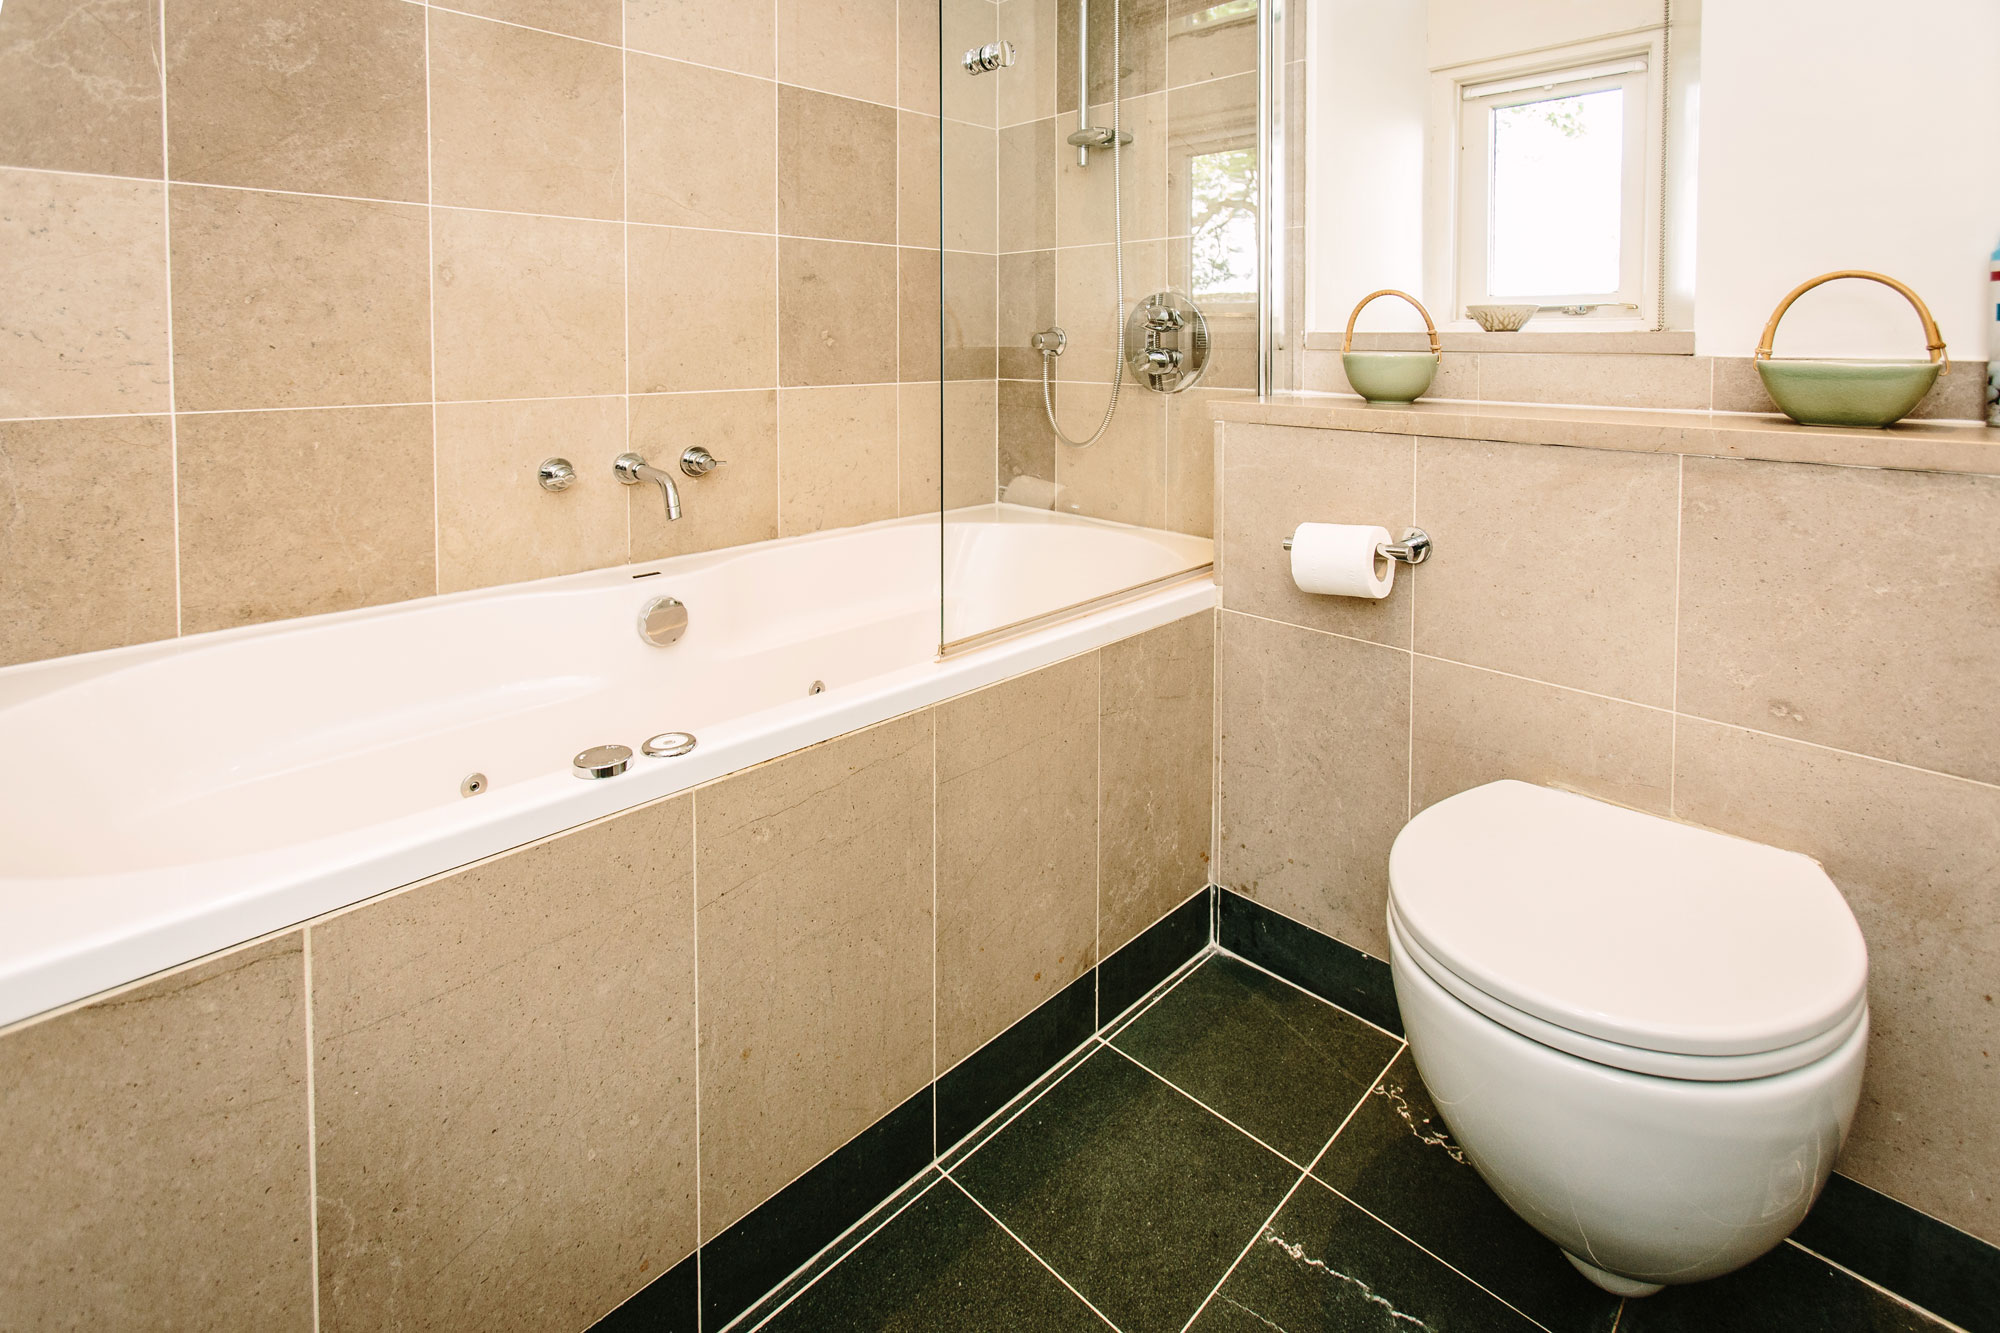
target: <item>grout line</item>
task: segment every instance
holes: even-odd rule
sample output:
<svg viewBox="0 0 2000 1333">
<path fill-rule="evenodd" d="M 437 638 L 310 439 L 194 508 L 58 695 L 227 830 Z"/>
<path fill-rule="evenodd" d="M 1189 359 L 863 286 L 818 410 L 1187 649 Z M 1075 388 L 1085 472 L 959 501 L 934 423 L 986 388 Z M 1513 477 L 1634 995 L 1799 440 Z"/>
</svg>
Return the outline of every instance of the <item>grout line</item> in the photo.
<svg viewBox="0 0 2000 1333">
<path fill-rule="evenodd" d="M 173 286 L 170 149 L 168 108 L 166 5 L 162 3 L 157 26 L 161 130 L 161 172 L 163 288 L 166 340 L 166 415 L 169 428 L 171 531 L 174 561 L 174 583 L 175 637 L 185 634 L 184 585 L 184 549 L 181 537 L 181 506 L 178 443 L 178 418 L 173 311 Z"/>
<path fill-rule="evenodd" d="M 321 1322 L 320 1265 L 316 1123 L 316 1043 L 313 1013 L 312 929 L 301 930 L 305 1055 L 305 1084 L 307 1123 L 306 1145 L 309 1204 L 308 1216 L 310 1261 L 312 1326 L 316 1333 Z"/>
<path fill-rule="evenodd" d="M 1103 759 L 1104 702 L 1103 683 L 1105 664 L 1103 651 L 1099 649 L 1095 653 L 1097 686 L 1094 734 L 1093 875 L 1093 933 L 1094 971 L 1105 961 L 1103 926 L 1103 879 L 1104 766 Z M 1105 1022 L 1101 1009 L 1101 987 L 1093 985 L 1093 1032 L 1102 1032 Z"/>
<path fill-rule="evenodd" d="M 873 1215 L 864 1218 L 816 1254 L 784 1281 L 789 1282 L 845 1242 L 852 1241 L 838 1259 L 828 1263 L 777 1306 L 763 1315 L 755 1325 L 737 1329 L 741 1315 L 724 1327 L 732 1333 L 754 1333 L 765 1326 L 830 1274 L 883 1230 L 947 1179 L 942 1172 L 937 1172 L 934 1178 L 879 1221 L 878 1225 L 868 1228 L 864 1236 L 859 1230 L 872 1220 Z M 745 1311 L 745 1315 L 754 1311 L 770 1293 Z M 893 1195 L 885 1203 L 895 1200 Z M 779 1288 L 786 1284 L 781 1282 Z"/>
<path fill-rule="evenodd" d="M 1407 570 L 1410 583 L 1410 610 L 1409 639 L 1411 656 L 1409 664 L 1408 682 L 1405 822 L 1414 817 L 1415 725 L 1417 698 L 1415 677 L 1418 585 L 1416 565 Z M 1422 441 L 1413 439 L 1411 443 L 1412 475 L 1409 512 L 1411 525 L 1418 525 L 1419 501 L 1419 457 Z"/>
<path fill-rule="evenodd" d="M 1519 1315 L 1528 1323 L 1549 1333 L 1546 1325 L 1532 1317 L 1488 1287 L 1378 1215 L 1336 1188 L 1315 1178 L 1315 1182 L 1408 1244 L 1424 1253 L 1447 1269 Z M 1623 1304 L 1622 1297 L 1619 1312 L 1622 1318 Z"/>
<path fill-rule="evenodd" d="M 1668 790 L 1668 815 L 1674 815 L 1677 794 L 1679 697 L 1679 664 L 1681 649 L 1680 627 L 1685 491 L 1685 456 L 1676 456 L 1676 529 L 1674 575 L 1674 600 L 1672 642 L 1673 659 L 1672 664 Z"/>
<path fill-rule="evenodd" d="M 1368 1088 L 1349 1110 L 1326 1143 L 1270 1212 L 1183 1326 L 1180 1333 L 1188 1333 L 1243 1260 L 1257 1244 L 1298 1189 L 1311 1175 L 1332 1145 L 1337 1140 L 1376 1086 L 1401 1055 L 1407 1043 L 1399 1043 L 1398 1048 L 1368 1084 Z"/>
<path fill-rule="evenodd" d="M 620 120 L 621 130 L 620 184 L 621 194 L 621 252 L 623 408 L 621 426 L 623 451 L 632 453 L 632 363 L 630 255 L 631 219 L 630 194 L 631 157 L 630 142 L 630 52 L 626 43 L 629 5 L 620 5 Z M 626 533 L 625 553 L 628 561 L 637 559 L 633 488 L 626 488 L 623 507 Z M 663 534 L 664 543 L 671 549 L 672 543 L 670 534 Z M 697 1287 L 699 1263 L 697 1259 Z"/>
<path fill-rule="evenodd" d="M 701 990 L 699 908 L 699 849 L 698 818 L 699 792 L 699 787 L 689 793 L 690 875 L 690 930 L 693 994 L 691 1039 L 693 1047 L 693 1079 L 694 1173 L 696 1286 L 697 1309 L 700 1309 L 702 1282 L 702 1251 L 705 1247 L 702 1228 L 703 1198 L 701 1095 Z"/>
<path fill-rule="evenodd" d="M 1965 1329 L 1879 1283 L 1812 1249 L 1787 1236 L 1785 1243 L 1906 1307 L 1929 1318 L 1951 1333 L 1969 1333 Z"/>
<path fill-rule="evenodd" d="M 943 1072 L 939 1066 L 939 1023 L 938 1018 L 940 982 L 938 894 L 939 872 L 939 827 L 938 728 L 935 713 L 930 718 L 931 752 L 931 907 L 932 929 L 931 1003 L 932 1111 L 931 1124 L 932 1164 L 938 1163 L 942 1148 L 939 1139 L 939 1113 L 936 1089 Z"/>
<path fill-rule="evenodd" d="M 1098 1052 L 1103 1042 L 1094 1034 L 1060 1059 L 1034 1083 L 1025 1088 L 955 1143 L 947 1147 L 932 1164 L 947 1175 L 973 1156 Z"/>
<path fill-rule="evenodd" d="M 1406 1038 L 1385 1028 L 1273 971 L 1250 959 L 1218 946 L 1219 953 L 1250 968 L 1263 973 L 1320 1003 L 1328 1006 L 1397 1042 L 1406 1042 Z"/>
<path fill-rule="evenodd" d="M 1166 998 L 1191 976 L 1218 951 L 1212 942 L 1178 967 L 1138 1001 L 1100 1026 L 1095 1034 L 1098 1039 L 1108 1044 Z"/>
<path fill-rule="evenodd" d="M 1107 1326 L 1115 1331 L 1119 1328 L 1092 1302 L 1079 1291 L 1061 1274 L 959 1182 L 947 1175 L 946 1180 L 956 1188 L 1011 1239 L 1040 1264 Z"/>
<path fill-rule="evenodd" d="M 436 284 L 436 254 L 435 237 L 437 213 L 434 204 L 434 187 L 432 107 L 431 9 L 427 4 L 423 12 L 424 42 L 426 145 L 426 168 L 425 211 L 427 255 L 426 287 L 429 342 L 430 415 L 431 427 L 433 511 L 433 592 L 442 594 L 442 517 L 439 412 L 438 407 Z"/>
<path fill-rule="evenodd" d="M 1289 1155 L 1274 1146 L 1134 1056 L 1109 1042 L 1105 1042 L 1106 1048 L 1136 1066 L 1183 1098 L 1227 1125 L 1297 1170 L 1303 1171 L 1307 1169 Z"/>
</svg>

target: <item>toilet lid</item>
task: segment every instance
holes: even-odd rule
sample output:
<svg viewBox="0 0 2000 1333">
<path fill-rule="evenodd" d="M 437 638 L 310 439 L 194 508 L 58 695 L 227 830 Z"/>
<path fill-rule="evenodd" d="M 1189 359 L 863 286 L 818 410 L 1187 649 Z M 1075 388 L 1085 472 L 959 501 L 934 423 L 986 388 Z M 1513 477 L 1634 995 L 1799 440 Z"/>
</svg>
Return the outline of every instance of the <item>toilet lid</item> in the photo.
<svg viewBox="0 0 2000 1333">
<path fill-rule="evenodd" d="M 1772 1051 L 1819 1036 L 1852 1015 L 1866 992 L 1866 945 L 1843 896 L 1817 863 L 1806 856 L 1527 783 L 1501 780 L 1434 804 L 1409 822 L 1395 841 L 1389 863 L 1391 910 L 1433 959 L 1479 990 L 1561 1028 L 1619 1044 L 1686 1055 L 1744 1055 Z"/>
</svg>

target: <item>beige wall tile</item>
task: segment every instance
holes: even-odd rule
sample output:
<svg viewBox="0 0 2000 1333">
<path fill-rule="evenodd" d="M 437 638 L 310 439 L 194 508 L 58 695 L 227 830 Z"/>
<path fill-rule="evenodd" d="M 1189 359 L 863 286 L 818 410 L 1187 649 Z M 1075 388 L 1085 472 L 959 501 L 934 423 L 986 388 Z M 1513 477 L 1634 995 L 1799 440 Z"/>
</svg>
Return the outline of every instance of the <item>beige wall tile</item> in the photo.
<svg viewBox="0 0 2000 1333">
<path fill-rule="evenodd" d="M 1055 250 L 1003 254 L 997 257 L 997 368 L 1001 378 L 1040 379 L 1043 361 L 1031 343 L 1032 335 L 1055 324 Z"/>
<path fill-rule="evenodd" d="M 891 106 L 896 103 L 899 63 L 897 36 L 897 0 L 775 0 L 777 78 L 782 82 Z"/>
<path fill-rule="evenodd" d="M 941 235 L 940 132 L 937 118 L 902 111 L 898 116 L 898 240 L 901 245 L 930 249 L 938 248 Z"/>
<path fill-rule="evenodd" d="M 438 209 L 432 215 L 438 397 L 446 400 L 617 393 L 625 390 L 625 234 L 619 224 Z M 649 229 L 632 229 L 634 297 L 654 295 L 645 284 Z"/>
<path fill-rule="evenodd" d="M 997 197 L 996 159 L 997 141 L 994 130 L 946 118 L 942 123 L 942 170 L 941 223 L 944 249 L 991 253 L 995 250 Z"/>
<path fill-rule="evenodd" d="M 898 60 L 896 105 L 906 110 L 932 116 L 938 115 L 941 71 L 938 0 L 900 0 L 898 15 Z"/>
<path fill-rule="evenodd" d="M 898 385 L 786 389 L 780 391 L 779 530 L 785 536 L 859 524 L 895 516 L 898 511 Z"/>
<path fill-rule="evenodd" d="M 1209 412 L 1216 399 L 1249 397 L 1254 391 L 1197 387 L 1168 398 L 1167 507 L 1166 526 L 1171 530 L 1212 538 L 1216 528 L 1215 486 L 1217 465 L 1216 424 Z"/>
<path fill-rule="evenodd" d="M 182 631 L 190 633 L 397 601 L 436 592 L 431 408 L 382 407 L 310 411 L 201 414 L 178 419 Z"/>
<path fill-rule="evenodd" d="M 1001 380 L 997 386 L 997 483 L 1003 489 L 1017 477 L 1025 476 L 1054 481 L 1059 446 L 1048 423 L 1041 384 L 1034 381 Z"/>
<path fill-rule="evenodd" d="M 1113 379 L 1122 339 L 1122 321 L 1118 316 L 1115 246 L 1108 244 L 1063 248 L 1056 253 L 1056 318 L 1068 334 L 1067 348 L 1057 364 L 1058 377 L 1064 382 L 1090 382 L 1108 386 Z M 1126 312 L 1130 301 L 1167 285 L 1167 245 L 1163 242 L 1130 242 L 1124 247 Z"/>
<path fill-rule="evenodd" d="M 2000 700 L 1993 688 L 1993 664 L 2000 659 L 2000 626 L 1992 614 L 1994 590 L 2000 583 L 2000 478 L 1699 459 L 1688 459 L 1682 536 L 1680 706 L 1684 712 L 1987 781 L 2000 780 Z M 1959 533 L 1943 559 L 1911 549 L 1913 533 Z"/>
<path fill-rule="evenodd" d="M 1213 0 L 1168 0 L 1166 65 L 1170 84 L 1176 87 L 1231 75 L 1256 72 L 1258 57 L 1257 18 L 1254 5 L 1245 13 L 1217 22 L 1209 18 L 1215 7 Z"/>
<path fill-rule="evenodd" d="M 944 703 L 937 708 L 937 1063 L 941 1074 L 1086 972 L 1096 961 L 1097 905 L 1099 656 L 1094 652 Z"/>
<path fill-rule="evenodd" d="M 1159 91 L 1165 86 L 1165 0 L 1088 0 L 1090 85 L 1089 98 L 1093 104 L 1110 99 L 1113 85 L 1111 67 L 1112 21 L 1114 9 L 1121 15 L 1119 86 L 1124 97 L 1135 97 Z M 1077 91 L 1075 77 L 1063 77 L 1061 72 L 1077 70 L 1077 7 L 1066 3 L 1058 9 L 1055 94 L 1057 115 L 1076 113 Z"/>
<path fill-rule="evenodd" d="M 312 1330 L 313 1326 L 304 995 L 300 937 L 295 934 L 228 955 L 0 1039 L 0 1179 L 7 1181 L 7 1207 L 0 1209 L 0 1295 L 13 1328 L 224 1329 Z"/>
<path fill-rule="evenodd" d="M 0 324 L 0 417 L 158 412 L 169 408 L 165 220 L 160 185 L 0 169 Z"/>
<path fill-rule="evenodd" d="M 406 1328 L 583 1329 L 695 1247 L 693 848 L 690 797 L 678 797 L 450 875 L 312 928 L 322 1329 Z"/>
<path fill-rule="evenodd" d="M 942 260 L 940 252 L 904 248 L 897 251 L 898 313 L 898 377 L 905 381 L 926 381 L 940 379 L 946 312 L 942 304 Z M 958 346 L 963 347 L 962 331 L 953 330 Z"/>
<path fill-rule="evenodd" d="M 625 488 L 612 475 L 612 462 L 626 447 L 625 403 L 615 397 L 440 404 L 436 410 L 437 460 L 438 592 L 450 592 L 625 564 L 628 548 Z M 543 459 L 559 455 L 569 459 L 579 476 L 567 491 L 551 493 L 539 485 L 538 468 Z"/>
<path fill-rule="evenodd" d="M 1665 814 L 1669 807 L 1674 725 L 1671 713 L 1429 658 L 1416 658 L 1413 683 L 1412 812 L 1472 787 L 1507 778 L 1567 789 L 1623 806 Z"/>
<path fill-rule="evenodd" d="M 0 165 L 157 178 L 162 175 L 159 61 L 160 12 L 157 0 L 11 0 L 0 17 Z"/>
<path fill-rule="evenodd" d="M 944 485 L 944 502 L 946 509 L 991 502 L 996 494 L 996 384 L 989 380 L 959 380 L 945 382 L 942 392 Z M 931 508 L 936 505 L 936 493 L 933 487 Z"/>
<path fill-rule="evenodd" d="M 627 139 L 630 178 L 627 208 L 630 221 L 769 233 L 775 226 L 777 132 L 774 87 L 766 81 L 677 61 L 633 54 L 626 63 Z"/>
<path fill-rule="evenodd" d="M 1128 93 L 1123 102 L 1122 127 L 1135 138 L 1123 151 L 1122 174 L 1124 235 L 1129 239 L 1147 239 L 1167 235 L 1166 176 L 1168 158 L 1167 99 L 1164 93 L 1136 97 Z M 1093 152 L 1088 168 L 1079 165 L 1073 153 L 1057 150 L 1056 227 L 1058 244 L 1065 246 L 1105 244 L 1114 236 L 1112 170 L 1108 152 Z M 1109 127 L 1112 121 L 1109 103 L 1093 107 L 1092 124 Z"/>
<path fill-rule="evenodd" d="M 624 19 L 621 13 L 622 0 L 454 0 L 454 6 L 467 12 L 507 22 L 613 45 L 620 44 Z"/>
<path fill-rule="evenodd" d="M 1059 147 L 1060 138 L 1053 118 L 1014 125 L 1000 131 L 997 138 L 997 249 L 1005 251 L 1052 249 L 1057 243 L 1056 218 L 1058 175 L 1073 158 L 1066 158 Z"/>
<path fill-rule="evenodd" d="M 1404 652 L 1224 611 L 1219 619 L 1220 883 L 1327 934 L 1386 959 L 1387 864 L 1391 843 L 1406 821 L 1411 657 Z"/>
<path fill-rule="evenodd" d="M 1488 353 L 1480 360 L 1480 395 L 1485 401 L 1577 404 L 1582 405 L 1702 410 L 1710 406 L 1711 372 L 1708 358 L 1691 356 L 1516 353 Z"/>
<path fill-rule="evenodd" d="M 629 238 L 630 289 L 631 391 L 650 392 L 770 387 L 776 379 L 778 278 L 774 272 L 777 243 L 770 237 L 680 229 L 631 228 Z"/>
<path fill-rule="evenodd" d="M 1682 719 L 1677 740 L 1676 812 L 1684 818 L 1816 857 L 1847 896 L 1870 946 L 1871 1038 L 1861 1108 L 1839 1166 L 1846 1174 L 1992 1242 L 2000 1243 L 2000 1007 L 1993 1000 L 2000 966 L 2000 790 L 1691 719 Z"/>
<path fill-rule="evenodd" d="M 1165 401 L 1154 394 L 1136 393 L 1123 396 L 1104 435 L 1087 448 L 1056 447 L 1056 481 L 1064 492 L 1059 506 L 1067 512 L 1158 528 L 1165 522 Z M 1109 386 L 1090 384 L 1064 384 L 1057 388 L 1055 401 L 1059 421 L 1071 439 L 1087 439 L 1100 423 Z"/>
<path fill-rule="evenodd" d="M 1100 955 L 1111 954 L 1211 880 L 1214 750 L 1215 616 L 1206 611 L 1102 649 L 1099 923 Z"/>
<path fill-rule="evenodd" d="M 996 6 L 989 0 L 938 0 L 940 86 L 938 90 L 944 118 L 985 127 L 995 126 L 999 86 L 1005 77 L 984 76 L 976 78 L 967 75 L 960 63 L 964 51 L 994 41 L 998 35 Z"/>
<path fill-rule="evenodd" d="M 173 11 L 167 65 L 170 157 L 175 180 L 423 202 L 427 199 L 424 11 L 397 0 L 213 0 Z"/>
<path fill-rule="evenodd" d="M 428 401 L 431 395 L 431 319 L 425 210 L 420 206 L 238 190 L 176 186 L 172 188 L 174 392 L 179 409 L 191 411 Z"/>
<path fill-rule="evenodd" d="M 778 231 L 788 235 L 890 244 L 897 241 L 897 114 L 892 108 L 780 84 L 777 97 L 778 135 Z"/>
<path fill-rule="evenodd" d="M 935 382 L 905 382 L 898 386 L 898 515 L 905 516 L 937 511 L 940 505 L 942 454 L 942 386 Z"/>
<path fill-rule="evenodd" d="M 943 287 L 942 322 L 942 375 L 947 380 L 975 379 L 991 381 L 996 373 L 997 286 L 995 257 L 989 254 L 971 254 L 948 250 L 943 253 L 941 272 Z M 922 310 L 913 314 L 920 338 L 931 322 Z"/>
<path fill-rule="evenodd" d="M 1675 457 L 1424 438 L 1416 442 L 1417 490 L 1415 521 L 1437 540 L 1437 552 L 1418 573 L 1415 645 L 1422 652 L 1660 707 L 1673 704 L 1678 462 Z"/>
<path fill-rule="evenodd" d="M 623 487 L 630 520 L 633 560 L 647 560 L 777 537 L 778 411 L 776 390 L 636 396 L 630 399 L 630 447 L 660 467 L 674 467 L 682 450 L 700 444 L 725 462 L 721 468 L 700 479 L 676 478 L 683 500 L 683 518 L 669 523 L 664 516 L 664 503 L 656 485 Z"/>
<path fill-rule="evenodd" d="M 612 48 L 437 10 L 431 17 L 430 66 L 432 199 L 439 204 L 598 218 L 622 218 L 622 56 Z"/>
<path fill-rule="evenodd" d="M 172 446 L 167 417 L 130 417 L 0 423 L 0 608 L 0 666 L 175 636 L 177 625 Z"/>
<path fill-rule="evenodd" d="M 998 124 L 1006 127 L 1053 116 L 1058 78 L 1056 42 L 1058 0 L 1005 0 L 997 5 L 998 37 L 1014 44 L 1017 62 L 996 89 L 998 100 Z M 1074 79 L 1074 66 L 1066 72 Z"/>
<path fill-rule="evenodd" d="M 784 239 L 778 246 L 779 384 L 783 386 L 889 383 L 897 379 L 897 252 L 894 248 L 836 242 Z"/>
<path fill-rule="evenodd" d="M 700 837 L 702 1208 L 704 1239 L 715 1235 L 914 1093 L 932 1079 L 932 714 L 925 711 L 831 741 L 703 788 L 696 795 Z"/>
<path fill-rule="evenodd" d="M 718 6 L 711 0 L 625 0 L 625 42 L 629 48 L 768 78 L 774 76 L 774 0 L 733 0 L 728 6 Z"/>
<path fill-rule="evenodd" d="M 1225 606 L 1257 615 L 1401 647 L 1409 646 L 1415 585 L 1408 569 L 1399 570 L 1390 597 L 1378 600 L 1308 595 L 1296 587 L 1282 543 L 1302 521 L 1377 524 L 1397 534 L 1409 523 L 1415 448 L 1409 437 L 1351 432 L 1315 432 L 1227 423 L 1223 434 L 1222 521 L 1226 555 L 1222 599 Z M 1447 535 L 1433 532 L 1443 546 Z"/>
</svg>

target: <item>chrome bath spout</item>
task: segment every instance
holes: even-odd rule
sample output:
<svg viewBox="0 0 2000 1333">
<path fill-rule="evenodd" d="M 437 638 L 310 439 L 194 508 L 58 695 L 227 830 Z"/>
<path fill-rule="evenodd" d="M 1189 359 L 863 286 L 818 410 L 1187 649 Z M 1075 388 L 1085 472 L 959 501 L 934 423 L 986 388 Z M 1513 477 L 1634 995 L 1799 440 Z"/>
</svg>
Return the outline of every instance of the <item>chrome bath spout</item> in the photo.
<svg viewBox="0 0 2000 1333">
<path fill-rule="evenodd" d="M 670 521 L 678 520 L 682 514 L 680 498 L 675 481 L 669 473 L 653 467 L 636 453 L 625 453 L 614 459 L 614 471 L 621 482 L 630 486 L 652 481 L 659 486 L 664 496 L 666 518 Z"/>
</svg>

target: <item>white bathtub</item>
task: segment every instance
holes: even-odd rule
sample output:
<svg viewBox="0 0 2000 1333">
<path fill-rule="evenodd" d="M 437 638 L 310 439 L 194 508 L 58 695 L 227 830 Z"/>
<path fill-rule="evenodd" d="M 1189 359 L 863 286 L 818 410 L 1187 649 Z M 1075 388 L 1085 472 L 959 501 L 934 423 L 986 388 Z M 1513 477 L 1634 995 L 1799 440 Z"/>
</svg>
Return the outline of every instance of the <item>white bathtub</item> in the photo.
<svg viewBox="0 0 2000 1333">
<path fill-rule="evenodd" d="M 469 862 L 1202 610 L 1215 602 L 1209 579 L 1189 578 L 939 661 L 940 523 L 930 516 L 518 585 L 199 636 L 0 669 L 0 1024 L 15 1021 Z M 1037 511 L 990 505 L 952 512 L 944 533 L 944 575 L 959 629 L 987 629 L 1207 564 L 1208 540 Z M 570 772 L 575 753 L 603 742 L 632 747 L 665 730 L 696 733 L 697 749 L 676 759 L 636 756 L 623 776 L 586 782 Z M 665 649 L 642 642 L 635 625 L 640 605 L 663 594 L 683 601 L 691 619 L 684 637 Z M 482 795 L 461 797 L 460 782 L 476 771 L 491 781 Z"/>
</svg>

